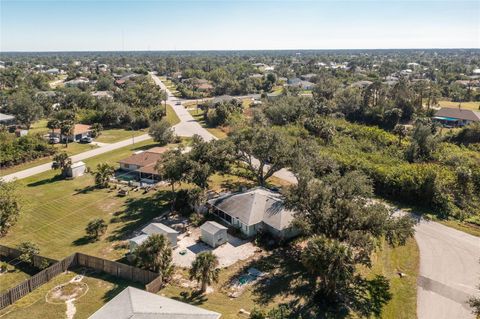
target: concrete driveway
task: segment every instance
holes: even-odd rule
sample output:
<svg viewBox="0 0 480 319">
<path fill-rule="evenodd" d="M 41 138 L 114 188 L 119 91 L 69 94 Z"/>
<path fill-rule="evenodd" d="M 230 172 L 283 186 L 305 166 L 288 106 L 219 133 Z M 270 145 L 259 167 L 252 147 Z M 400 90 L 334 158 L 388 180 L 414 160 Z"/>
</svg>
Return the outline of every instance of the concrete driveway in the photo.
<svg viewBox="0 0 480 319">
<path fill-rule="evenodd" d="M 172 251 L 172 258 L 175 265 L 182 267 L 189 268 L 194 260 L 196 255 L 204 251 L 212 251 L 218 258 L 220 268 L 227 267 L 234 264 L 240 260 L 244 260 L 253 256 L 257 248 L 248 240 L 242 240 L 228 234 L 228 242 L 214 249 L 208 245 L 200 241 L 200 236 L 201 232 L 200 228 L 194 228 L 188 237 L 186 233 L 179 235 L 177 243 L 178 247 Z M 186 252 L 182 256 L 180 252 Z"/>
</svg>

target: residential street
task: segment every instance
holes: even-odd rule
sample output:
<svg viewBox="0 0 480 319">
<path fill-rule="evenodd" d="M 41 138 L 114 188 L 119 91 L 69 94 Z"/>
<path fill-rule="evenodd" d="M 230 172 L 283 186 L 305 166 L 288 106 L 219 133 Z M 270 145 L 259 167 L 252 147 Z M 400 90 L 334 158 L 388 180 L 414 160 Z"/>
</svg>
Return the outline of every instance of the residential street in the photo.
<svg viewBox="0 0 480 319">
<path fill-rule="evenodd" d="M 476 292 L 476 288 L 480 282 L 480 238 L 462 232 L 435 222 L 422 221 L 416 226 L 416 233 L 415 238 L 418 244 L 420 252 L 420 269 L 418 281 L 417 304 L 417 314 L 419 319 L 430 319 L 475 318 L 465 302 Z M 166 90 L 169 97 L 169 102 L 174 106 L 174 110 L 182 121 L 175 128 L 177 133 L 181 136 L 191 136 L 196 133 L 208 140 L 216 138 L 198 124 L 182 105 L 174 105 L 179 99 L 175 98 L 155 75 L 151 76 L 162 89 Z M 283 169 L 273 175 L 292 183 L 296 183 L 296 178 L 290 171 Z"/>
</svg>

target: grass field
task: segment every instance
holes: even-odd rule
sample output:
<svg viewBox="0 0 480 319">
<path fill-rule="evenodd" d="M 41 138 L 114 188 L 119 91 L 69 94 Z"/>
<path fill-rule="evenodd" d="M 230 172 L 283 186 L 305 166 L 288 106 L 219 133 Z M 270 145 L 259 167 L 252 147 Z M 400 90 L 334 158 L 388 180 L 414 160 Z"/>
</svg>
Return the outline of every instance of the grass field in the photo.
<svg viewBox="0 0 480 319">
<path fill-rule="evenodd" d="M 67 283 L 78 274 L 84 274 L 84 270 L 80 269 L 75 272 L 70 272 L 59 275 L 52 280 L 16 302 L 15 304 L 0 311 L 0 318 L 5 319 L 34 318 L 62 318 L 66 317 L 67 306 L 64 302 L 60 303 L 51 303 L 46 301 L 47 294 L 56 286 Z M 125 288 L 130 285 L 141 289 L 137 284 L 121 280 L 105 274 L 87 272 L 81 282 L 87 285 L 88 289 L 85 294 L 77 299 L 73 302 L 76 311 L 74 317 L 76 319 L 86 319 Z"/>
<path fill-rule="evenodd" d="M 132 136 L 136 137 L 141 135 L 146 134 L 146 131 L 140 130 L 136 130 L 116 129 L 109 129 L 101 132 L 101 134 L 99 137 L 95 138 L 95 141 L 103 143 L 113 143 L 132 138 Z"/>
<path fill-rule="evenodd" d="M 172 127 L 180 122 L 180 120 L 177 115 L 173 109 L 171 105 L 167 104 L 166 115 L 166 119 L 170 124 Z"/>
<path fill-rule="evenodd" d="M 22 268 L 20 265 L 17 265 L 18 261 L 15 260 L 8 264 L 6 272 L 0 274 L 0 294 L 20 283 L 35 273 L 31 273 L 31 270 Z M 1 257 L 0 258 L 0 262 L 6 262 L 7 260 Z"/>
<path fill-rule="evenodd" d="M 462 102 L 462 103 L 443 100 L 438 102 L 439 106 L 441 107 L 458 108 L 459 104 L 461 105 L 461 108 L 466 109 L 474 110 L 476 111 L 480 110 L 480 102 Z"/>
<path fill-rule="evenodd" d="M 29 240 L 38 244 L 43 255 L 55 258 L 62 258 L 76 251 L 87 253 L 113 259 L 121 258 L 126 250 L 117 246 L 119 240 L 126 239 L 130 232 L 162 213 L 164 202 L 160 195 L 133 193 L 126 197 L 116 197 L 116 191 L 105 189 L 95 189 L 91 187 L 94 183 L 92 175 L 86 175 L 73 180 L 65 180 L 57 177 L 58 172 L 50 171 L 19 181 L 20 191 L 24 199 L 24 210 L 17 223 L 2 240 L 2 244 L 14 246 L 23 241 Z M 125 158 L 134 151 L 155 146 L 150 140 L 87 159 L 86 165 L 93 168 L 100 162 L 116 163 L 119 159 Z M 96 242 L 89 242 L 85 237 L 85 228 L 89 220 L 97 217 L 104 218 L 108 224 L 107 234 L 100 240 Z"/>
</svg>

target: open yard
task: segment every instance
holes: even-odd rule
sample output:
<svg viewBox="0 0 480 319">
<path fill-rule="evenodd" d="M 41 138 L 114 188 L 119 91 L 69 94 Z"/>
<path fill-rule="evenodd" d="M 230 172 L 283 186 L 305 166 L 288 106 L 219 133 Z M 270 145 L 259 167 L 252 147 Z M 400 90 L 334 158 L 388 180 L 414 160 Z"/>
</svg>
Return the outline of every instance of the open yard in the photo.
<svg viewBox="0 0 480 319">
<path fill-rule="evenodd" d="M 136 130 L 116 129 L 109 129 L 101 132 L 101 135 L 95 139 L 96 142 L 107 143 L 113 143 L 128 139 L 134 137 L 145 134 L 146 132 L 147 131 L 140 130 Z"/>
<path fill-rule="evenodd" d="M 61 274 L 15 303 L 15 304 L 0 311 L 0 318 L 4 319 L 33 318 L 55 318 L 86 319 L 125 288 L 128 286 L 140 287 L 133 283 L 122 280 L 102 273 L 94 272 L 90 270 L 79 269 L 75 272 L 69 272 Z M 67 306 L 66 299 L 70 297 L 75 299 Z M 65 285 L 60 291 L 53 288 Z M 86 276 L 74 278 L 78 275 L 84 275 Z M 76 283 L 70 282 L 75 278 Z"/>
<path fill-rule="evenodd" d="M 461 105 L 461 108 L 466 109 L 474 110 L 476 111 L 480 110 L 480 102 L 462 102 L 462 103 L 443 100 L 438 102 L 439 106 L 441 107 L 458 108 L 459 104 Z"/>
<path fill-rule="evenodd" d="M 189 110 L 189 112 L 193 117 L 196 121 L 198 121 L 200 125 L 206 129 L 213 135 L 220 139 L 227 137 L 227 132 L 222 129 L 223 128 L 217 127 L 209 127 L 205 122 L 203 116 L 203 110 L 199 109 L 193 109 Z"/>
<path fill-rule="evenodd" d="M 295 249 L 285 252 L 278 250 L 272 254 L 261 253 L 252 258 L 237 263 L 220 271 L 220 281 L 212 286 L 213 291 L 204 296 L 197 296 L 194 289 L 188 280 L 188 273 L 184 271 L 178 271 L 173 283 L 159 292 L 160 294 L 197 305 L 223 314 L 222 319 L 242 318 L 239 314 L 240 309 L 250 311 L 256 307 L 260 309 L 267 310 L 281 303 L 305 304 L 312 295 L 313 286 L 309 279 L 303 276 Z M 414 240 L 410 240 L 406 246 L 393 249 L 385 245 L 374 256 L 372 269 L 364 270 L 364 274 L 369 278 L 373 278 L 377 274 L 383 275 L 390 280 L 392 299 L 384 308 L 381 318 L 388 319 L 416 318 L 416 279 L 418 271 L 418 250 Z M 227 295 L 232 292 L 231 286 L 249 267 L 254 267 L 267 274 L 265 278 L 247 285 L 242 294 L 235 299 Z M 397 274 L 398 270 L 408 275 L 401 279 Z M 311 318 L 307 316 L 303 318 Z"/>
<path fill-rule="evenodd" d="M 18 260 L 14 260 L 7 264 L 7 271 L 0 273 L 0 294 L 4 293 L 7 290 L 15 286 L 31 276 L 36 273 L 30 271 L 33 269 L 27 269 L 18 264 Z M 0 257 L 0 263 L 10 261 L 3 257 Z"/>
<path fill-rule="evenodd" d="M 54 258 L 62 258 L 76 251 L 80 251 L 85 253 L 114 259 L 121 258 L 125 251 L 118 244 L 120 240 L 126 239 L 132 230 L 139 227 L 154 217 L 162 213 L 165 202 L 162 197 L 162 193 L 156 195 L 152 193 L 144 194 L 133 192 L 128 197 L 118 197 L 116 191 L 108 189 L 97 189 L 91 187 L 94 183 L 92 175 L 86 175 L 74 180 L 65 180 L 55 176 L 59 172 L 50 171 L 19 181 L 21 191 L 24 201 L 24 211 L 21 215 L 18 222 L 2 240 L 2 244 L 14 246 L 23 241 L 32 241 L 38 244 L 41 250 L 41 254 Z M 116 163 L 117 160 L 127 157 L 133 151 L 152 147 L 156 145 L 149 140 L 86 160 L 87 166 L 94 168 L 100 162 Z M 99 241 L 91 242 L 86 238 L 84 230 L 89 220 L 99 217 L 108 222 L 107 234 Z"/>
</svg>

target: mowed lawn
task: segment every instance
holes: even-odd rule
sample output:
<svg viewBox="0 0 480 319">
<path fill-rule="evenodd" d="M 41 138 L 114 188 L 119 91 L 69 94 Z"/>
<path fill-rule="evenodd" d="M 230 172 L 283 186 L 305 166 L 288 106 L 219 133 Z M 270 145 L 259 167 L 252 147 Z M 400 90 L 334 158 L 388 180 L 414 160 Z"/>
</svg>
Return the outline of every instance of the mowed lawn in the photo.
<svg viewBox="0 0 480 319">
<path fill-rule="evenodd" d="M 50 257 L 60 259 L 76 251 L 112 259 L 121 258 L 125 252 L 124 248 L 118 246 L 120 241 L 128 238 L 132 232 L 163 212 L 163 206 L 166 202 L 161 195 L 153 192 L 145 194 L 138 192 L 131 192 L 127 197 L 118 197 L 115 190 L 93 188 L 94 183 L 93 176 L 86 175 L 73 180 L 67 180 L 57 177 L 58 172 L 50 171 L 22 180 L 18 182 L 24 202 L 24 210 L 17 223 L 2 240 L 2 244 L 9 246 L 14 246 L 24 241 L 31 241 L 39 245 L 41 254 Z M 156 146 L 152 141 L 145 141 L 86 160 L 87 166 L 93 169 L 99 162 L 108 162 L 113 164 L 117 161 L 130 155 L 134 151 Z M 103 218 L 108 224 L 107 234 L 100 241 L 90 242 L 85 236 L 85 228 L 88 222 L 95 218 Z"/>
<path fill-rule="evenodd" d="M 478 111 L 480 110 L 480 102 L 462 102 L 462 103 L 443 100 L 438 102 L 438 103 L 440 107 L 457 108 L 460 104 L 462 109 L 468 109 Z"/>
<path fill-rule="evenodd" d="M 113 143 L 117 142 L 141 135 L 146 134 L 146 131 L 140 130 L 136 130 L 116 129 L 109 129 L 101 132 L 100 136 L 96 138 L 95 139 L 96 142 L 107 143 Z"/>
<path fill-rule="evenodd" d="M 78 319 L 86 319 L 129 285 L 139 288 L 143 288 L 137 284 L 116 278 L 103 273 L 95 273 L 90 270 L 86 272 L 82 269 L 78 269 L 77 272 L 70 272 L 61 274 L 18 301 L 13 305 L 6 308 L 0 311 L 0 318 L 5 319 L 34 318 L 66 318 L 67 305 L 63 302 L 47 302 L 46 297 L 49 292 L 58 285 L 66 284 L 78 274 L 86 274 L 81 283 L 85 283 L 88 288 L 85 293 L 73 302 L 76 311 L 73 318 Z"/>
<path fill-rule="evenodd" d="M 189 110 L 189 112 L 196 121 L 203 127 L 213 135 L 220 139 L 226 138 L 227 136 L 227 132 L 223 130 L 219 127 L 210 127 L 205 123 L 203 115 L 204 114 L 203 110 L 199 109 L 193 109 Z"/>
</svg>

